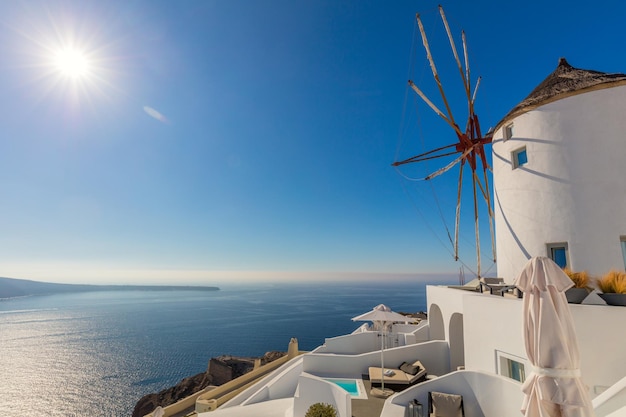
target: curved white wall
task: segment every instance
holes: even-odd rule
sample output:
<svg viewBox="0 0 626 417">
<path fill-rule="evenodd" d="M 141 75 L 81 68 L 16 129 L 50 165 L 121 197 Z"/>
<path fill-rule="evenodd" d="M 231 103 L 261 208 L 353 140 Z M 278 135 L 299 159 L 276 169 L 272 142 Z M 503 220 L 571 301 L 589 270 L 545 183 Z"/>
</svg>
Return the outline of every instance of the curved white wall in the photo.
<svg viewBox="0 0 626 417">
<path fill-rule="evenodd" d="M 547 243 L 568 242 L 569 267 L 577 271 L 586 270 L 592 274 L 600 275 L 612 269 L 625 269 L 619 239 L 626 234 L 626 85 L 577 95 L 547 104 L 519 116 L 505 124 L 514 123 L 514 134 L 510 140 L 503 140 L 504 126 L 495 131 L 493 145 L 494 200 L 498 276 L 512 283 L 529 258 L 538 255 L 547 256 Z M 527 150 L 528 164 L 512 169 L 512 152 L 524 146 Z"/>
</svg>

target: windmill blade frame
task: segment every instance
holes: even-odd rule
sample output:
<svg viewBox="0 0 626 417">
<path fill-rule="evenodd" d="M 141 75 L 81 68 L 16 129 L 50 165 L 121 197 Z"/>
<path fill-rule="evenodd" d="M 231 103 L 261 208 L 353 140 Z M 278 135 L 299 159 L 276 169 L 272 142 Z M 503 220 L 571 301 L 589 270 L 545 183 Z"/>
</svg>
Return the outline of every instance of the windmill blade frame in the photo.
<svg viewBox="0 0 626 417">
<path fill-rule="evenodd" d="M 491 131 L 483 136 L 481 132 L 479 119 L 475 112 L 475 102 L 481 77 L 478 78 L 472 92 L 472 87 L 468 51 L 465 32 L 461 32 L 464 60 L 462 64 L 449 24 L 442 6 L 439 6 L 439 11 L 456 65 L 462 80 L 468 115 L 464 133 L 457 124 L 438 72 L 420 14 L 416 14 L 416 21 L 428 63 L 445 109 L 445 114 L 412 80 L 408 82 L 409 87 L 440 117 L 453 129 L 459 142 L 437 148 L 391 164 L 396 167 L 406 164 L 426 161 L 456 154 L 461 154 L 443 167 L 426 176 L 423 180 L 431 180 L 447 172 L 457 165 L 460 165 L 455 216 L 454 258 L 459 261 L 459 233 L 461 226 L 462 187 L 466 163 L 469 167 L 471 174 L 474 222 L 474 231 L 476 242 L 477 276 L 481 277 L 481 257 L 479 219 L 479 190 L 487 209 L 493 258 L 494 263 L 496 256 L 494 234 L 492 201 L 489 191 L 489 181 L 487 172 L 490 168 L 486 156 L 484 146 L 490 144 L 492 140 Z M 484 185 L 477 173 L 478 168 L 483 171 Z M 456 147 L 454 151 L 442 153 L 437 153 L 452 147 Z"/>
</svg>

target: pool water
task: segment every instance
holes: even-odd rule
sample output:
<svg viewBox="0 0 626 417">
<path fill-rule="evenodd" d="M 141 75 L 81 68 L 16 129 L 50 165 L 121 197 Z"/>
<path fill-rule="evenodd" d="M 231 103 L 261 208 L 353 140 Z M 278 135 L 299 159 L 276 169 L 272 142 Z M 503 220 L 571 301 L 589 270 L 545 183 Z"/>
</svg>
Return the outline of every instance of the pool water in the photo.
<svg viewBox="0 0 626 417">
<path fill-rule="evenodd" d="M 360 396 L 360 393 L 357 382 L 356 380 L 346 379 L 325 379 L 325 380 L 333 383 L 340 387 L 349 393 L 351 396 L 356 397 Z"/>
</svg>

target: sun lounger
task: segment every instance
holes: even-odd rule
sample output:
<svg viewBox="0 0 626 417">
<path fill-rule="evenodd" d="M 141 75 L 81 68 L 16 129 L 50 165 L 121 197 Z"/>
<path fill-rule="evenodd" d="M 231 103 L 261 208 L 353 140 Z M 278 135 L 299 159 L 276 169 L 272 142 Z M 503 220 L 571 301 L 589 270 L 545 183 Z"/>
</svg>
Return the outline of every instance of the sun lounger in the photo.
<svg viewBox="0 0 626 417">
<path fill-rule="evenodd" d="M 384 381 L 385 384 L 397 384 L 410 385 L 415 383 L 421 379 L 425 378 L 427 371 L 419 360 L 418 360 L 410 364 L 405 362 L 399 368 L 385 368 Z M 381 383 L 383 380 L 383 370 L 379 367 L 369 367 L 369 378 L 372 383 Z"/>
<path fill-rule="evenodd" d="M 484 277 L 480 279 L 479 283 L 480 285 L 480 293 L 485 292 L 485 290 L 488 290 L 490 294 L 494 295 L 495 294 L 503 295 L 510 290 L 516 289 L 516 286 L 512 284 L 506 284 L 503 278 L 490 278 Z"/>
<path fill-rule="evenodd" d="M 433 391 L 428 393 L 428 397 L 429 417 L 464 417 L 463 397 L 460 395 L 437 392 Z"/>
</svg>

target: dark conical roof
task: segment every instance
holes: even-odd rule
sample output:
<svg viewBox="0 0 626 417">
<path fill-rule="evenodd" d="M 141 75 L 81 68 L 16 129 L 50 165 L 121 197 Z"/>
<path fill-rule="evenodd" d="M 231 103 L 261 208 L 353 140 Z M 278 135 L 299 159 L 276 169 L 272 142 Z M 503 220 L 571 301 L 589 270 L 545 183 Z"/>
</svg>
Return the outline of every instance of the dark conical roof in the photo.
<svg viewBox="0 0 626 417">
<path fill-rule="evenodd" d="M 507 114 L 497 125 L 496 129 L 507 121 L 521 114 L 548 103 L 581 93 L 600 89 L 614 87 L 620 85 L 626 85 L 626 74 L 616 73 L 605 73 L 597 71 L 580 69 L 572 67 L 564 58 L 560 58 L 557 68 L 522 101 Z"/>
</svg>

